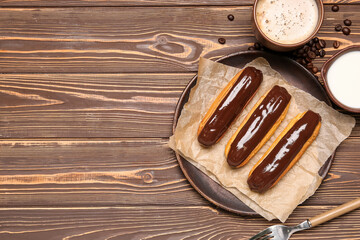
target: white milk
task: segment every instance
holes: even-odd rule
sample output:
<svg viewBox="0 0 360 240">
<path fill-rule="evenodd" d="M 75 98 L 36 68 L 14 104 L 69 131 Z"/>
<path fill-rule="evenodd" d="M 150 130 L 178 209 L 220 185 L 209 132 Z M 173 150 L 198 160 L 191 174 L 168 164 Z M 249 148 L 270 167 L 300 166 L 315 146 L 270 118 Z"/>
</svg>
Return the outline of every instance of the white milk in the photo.
<svg viewBox="0 0 360 240">
<path fill-rule="evenodd" d="M 257 5 L 256 14 L 257 21 L 263 33 L 273 41 L 284 44 L 292 44 L 300 42 L 308 38 L 314 31 L 317 25 L 319 15 L 319 11 L 315 0 L 260 0 Z"/>
<path fill-rule="evenodd" d="M 356 108 L 360 108 L 360 51 L 352 51 L 347 53 L 346 53 L 339 57 L 333 62 L 328 70 L 326 78 L 327 78 L 328 85 L 331 92 L 338 101 L 345 105 L 349 107 Z"/>
</svg>

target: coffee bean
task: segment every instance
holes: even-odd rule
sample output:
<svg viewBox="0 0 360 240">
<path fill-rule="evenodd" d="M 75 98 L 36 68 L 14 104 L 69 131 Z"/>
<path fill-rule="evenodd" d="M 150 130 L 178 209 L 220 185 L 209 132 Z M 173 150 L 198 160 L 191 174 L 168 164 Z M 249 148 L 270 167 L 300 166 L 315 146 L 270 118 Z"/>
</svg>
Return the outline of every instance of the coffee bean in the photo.
<svg viewBox="0 0 360 240">
<path fill-rule="evenodd" d="M 307 63 L 305 59 L 302 59 L 301 62 L 301 64 L 305 66 Z"/>
<path fill-rule="evenodd" d="M 309 55 L 306 53 L 305 53 L 301 56 L 305 58 Z"/>
<path fill-rule="evenodd" d="M 299 49 L 298 52 L 298 54 L 303 54 L 304 53 L 304 49 Z"/>
<path fill-rule="evenodd" d="M 320 54 L 319 50 L 316 50 L 315 52 L 316 56 L 319 56 Z"/>
<path fill-rule="evenodd" d="M 256 50 L 260 50 L 261 46 L 257 41 L 254 45 L 254 47 Z"/>
<path fill-rule="evenodd" d="M 306 54 L 308 54 L 308 57 L 312 58 L 310 59 L 315 59 L 316 58 L 316 54 L 312 51 L 310 51 Z"/>
<path fill-rule="evenodd" d="M 335 12 L 339 11 L 339 6 L 337 5 L 333 5 L 331 9 L 332 9 L 333 12 Z"/>
<path fill-rule="evenodd" d="M 339 24 L 338 23 L 335 27 L 335 31 L 341 31 L 342 30 L 342 26 Z"/>
<path fill-rule="evenodd" d="M 320 50 L 321 48 L 320 43 L 316 43 L 316 45 L 315 45 L 317 50 Z"/>
<path fill-rule="evenodd" d="M 348 35 L 352 32 L 351 31 L 348 27 L 344 27 L 342 30 L 342 31 L 344 35 Z"/>
<path fill-rule="evenodd" d="M 305 59 L 307 63 L 311 63 L 312 61 L 312 59 L 308 57 L 305 58 Z"/>
<path fill-rule="evenodd" d="M 316 37 L 312 40 L 316 43 L 320 42 L 319 41 L 319 38 L 317 37 Z"/>
<path fill-rule="evenodd" d="M 352 22 L 351 20 L 347 19 L 345 21 L 344 19 L 344 24 L 347 26 L 351 26 Z"/>
<path fill-rule="evenodd" d="M 261 51 L 265 51 L 265 48 L 263 47 L 260 48 Z"/>
<path fill-rule="evenodd" d="M 333 43 L 333 47 L 336 49 L 340 47 L 340 42 L 338 41 L 334 41 Z"/>
<path fill-rule="evenodd" d="M 320 57 L 324 57 L 326 54 L 325 50 L 321 49 L 320 52 Z"/>
<path fill-rule="evenodd" d="M 314 43 L 314 41 L 312 40 L 309 41 L 309 46 L 312 46 Z"/>
<path fill-rule="evenodd" d="M 318 68 L 317 67 L 313 67 L 312 70 L 312 71 L 315 75 L 318 71 Z"/>
<path fill-rule="evenodd" d="M 307 67 L 312 68 L 313 67 L 313 63 L 309 62 L 307 65 Z"/>
<path fill-rule="evenodd" d="M 248 49 L 248 50 L 252 51 L 256 49 L 252 46 L 251 45 Z"/>
<path fill-rule="evenodd" d="M 317 48 L 314 46 L 312 48 L 311 46 L 311 51 L 315 52 Z"/>
<path fill-rule="evenodd" d="M 321 39 L 320 41 L 319 39 L 319 43 L 321 48 L 325 48 L 326 47 L 326 43 L 325 40 Z"/>
<path fill-rule="evenodd" d="M 310 47 L 306 45 L 305 44 L 304 51 L 307 53 L 310 49 Z"/>
<path fill-rule="evenodd" d="M 234 16 L 231 14 L 230 13 L 227 17 L 229 21 L 233 21 L 234 20 Z"/>
<path fill-rule="evenodd" d="M 297 58 L 296 61 L 297 62 L 301 64 L 302 60 L 301 58 Z"/>
<path fill-rule="evenodd" d="M 224 38 L 219 38 L 218 41 L 220 44 L 225 44 L 226 43 L 226 39 Z"/>
</svg>

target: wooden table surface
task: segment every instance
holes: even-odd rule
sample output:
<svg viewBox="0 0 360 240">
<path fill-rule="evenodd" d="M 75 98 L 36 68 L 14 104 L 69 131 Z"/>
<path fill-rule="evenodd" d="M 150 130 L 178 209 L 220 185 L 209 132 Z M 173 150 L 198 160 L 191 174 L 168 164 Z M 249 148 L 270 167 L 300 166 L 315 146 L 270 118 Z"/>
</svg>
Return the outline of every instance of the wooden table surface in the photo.
<svg viewBox="0 0 360 240">
<path fill-rule="evenodd" d="M 260 217 L 244 217 L 221 210 L 202 198 L 190 185 L 180 170 L 174 154 L 166 145 L 171 132 L 174 110 L 180 94 L 196 72 L 200 56 L 215 59 L 234 52 L 245 50 L 256 41 L 250 26 L 252 0 L 237 1 L 215 0 L 153 0 L 143 1 L 121 0 L 59 0 L 55 1 L 37 0 L 5 0 L 0 2 L 0 112 L 0 240 L 80 240 L 187 239 L 246 239 L 277 221 L 269 222 Z M 360 196 L 360 114 L 352 114 L 358 121 L 350 137 L 341 144 L 337 151 L 334 163 L 327 177 L 316 193 L 294 211 L 286 223 L 291 225 Z M 341 48 L 360 42 L 360 1 L 343 1 L 325 0 L 325 19 L 318 36 L 327 41 L 326 57 L 314 60 L 319 69 L 326 59 L 338 51 L 331 46 L 334 39 L 341 42 Z M 292 239 L 360 239 L 360 209 L 315 228 L 295 234 Z M 351 36 L 334 31 L 334 26 L 347 18 L 353 21 Z M 340 4 L 340 12 L 333 12 L 329 9 L 335 1 Z M 219 37 L 227 39 L 225 44 L 218 44 Z M 228 13 L 235 16 L 234 22 L 227 19 Z"/>
</svg>

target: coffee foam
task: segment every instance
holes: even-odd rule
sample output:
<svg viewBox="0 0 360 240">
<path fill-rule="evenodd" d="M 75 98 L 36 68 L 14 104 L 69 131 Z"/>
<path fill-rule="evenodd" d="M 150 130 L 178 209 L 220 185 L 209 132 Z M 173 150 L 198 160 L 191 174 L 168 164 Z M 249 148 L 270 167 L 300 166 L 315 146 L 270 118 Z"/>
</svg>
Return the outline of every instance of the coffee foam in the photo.
<svg viewBox="0 0 360 240">
<path fill-rule="evenodd" d="M 256 13 L 256 20 L 261 30 L 267 37 L 276 42 L 283 44 L 293 44 L 301 42 L 311 36 L 317 26 L 319 15 L 319 10 L 315 0 L 261 0 L 257 2 Z"/>
</svg>

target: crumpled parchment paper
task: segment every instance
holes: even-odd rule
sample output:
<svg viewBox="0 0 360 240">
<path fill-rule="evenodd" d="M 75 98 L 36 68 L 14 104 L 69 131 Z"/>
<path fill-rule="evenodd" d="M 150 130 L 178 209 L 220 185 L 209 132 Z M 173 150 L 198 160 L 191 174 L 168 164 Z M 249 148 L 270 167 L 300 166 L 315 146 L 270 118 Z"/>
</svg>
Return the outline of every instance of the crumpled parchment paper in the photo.
<svg viewBox="0 0 360 240">
<path fill-rule="evenodd" d="M 340 113 L 307 93 L 287 83 L 279 73 L 272 69 L 268 62 L 263 58 L 258 58 L 246 65 L 255 67 L 263 72 L 264 79 L 258 91 L 254 97 L 218 143 L 209 148 L 202 147 L 197 140 L 197 131 L 200 122 L 214 100 L 219 93 L 240 69 L 228 66 L 202 58 L 199 63 L 198 78 L 196 86 L 192 88 L 188 102 L 184 106 L 178 121 L 174 135 L 170 137 L 169 146 L 232 193 L 248 206 L 268 220 L 276 218 L 284 222 L 296 207 L 314 193 L 320 184 L 322 179 L 318 174 L 318 170 L 335 150 L 340 143 L 349 136 L 355 124 L 355 118 Z M 261 157 L 280 133 L 297 114 L 309 109 L 320 114 L 322 118 L 322 125 L 318 136 L 296 164 L 292 168 L 274 187 L 262 194 L 251 191 L 247 184 L 248 173 L 252 167 Z M 263 95 L 276 84 L 285 87 L 292 96 L 289 110 L 284 120 L 267 143 L 259 151 L 244 167 L 237 169 L 229 167 L 224 154 L 225 146 L 228 141 L 247 114 L 262 95 Z"/>
</svg>

